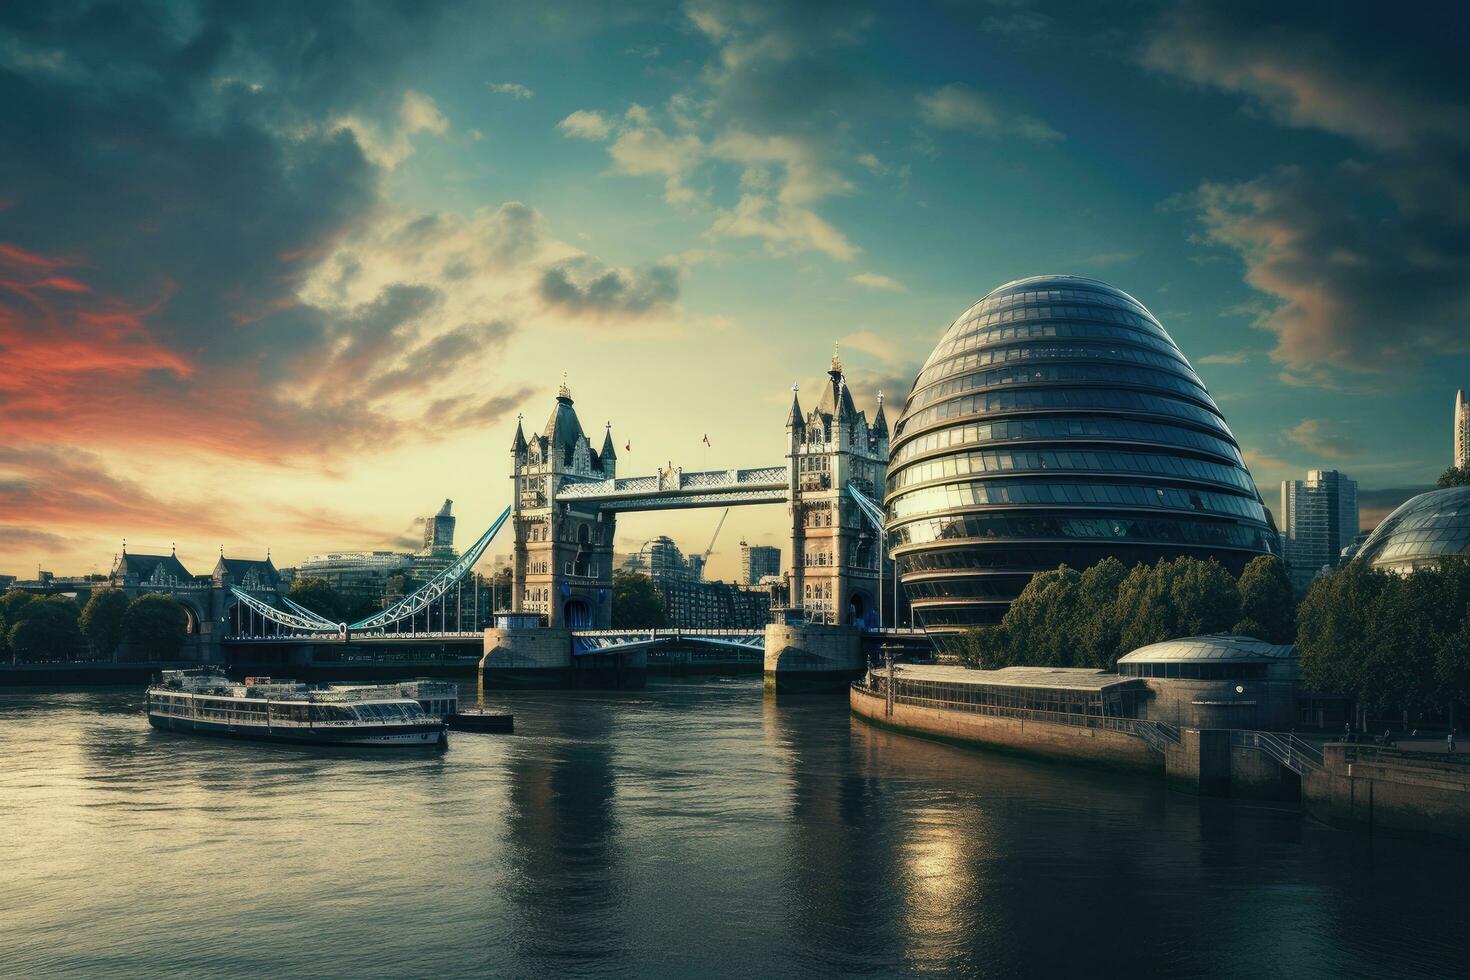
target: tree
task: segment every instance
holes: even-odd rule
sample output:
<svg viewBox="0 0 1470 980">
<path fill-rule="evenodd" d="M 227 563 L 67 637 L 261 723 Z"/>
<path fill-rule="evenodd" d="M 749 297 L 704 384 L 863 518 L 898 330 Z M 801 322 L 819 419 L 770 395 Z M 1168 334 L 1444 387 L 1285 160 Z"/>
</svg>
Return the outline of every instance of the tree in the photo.
<svg viewBox="0 0 1470 980">
<path fill-rule="evenodd" d="M 1239 618 L 1240 596 L 1236 582 L 1217 561 L 1182 557 L 1170 562 L 1161 560 L 1154 566 L 1136 566 L 1122 582 L 1112 606 L 1112 617 L 1119 625 L 1118 655 L 1158 642 L 1174 638 L 1228 631 Z M 1110 668 L 1116 664 L 1116 656 L 1106 666 Z"/>
<path fill-rule="evenodd" d="M 8 633 L 10 628 L 18 622 L 20 608 L 34 600 L 32 594 L 18 589 L 10 589 L 0 599 L 0 656 L 7 656 L 12 655 L 8 643 Z"/>
<path fill-rule="evenodd" d="M 80 628 L 96 654 L 105 659 L 114 658 L 117 647 L 122 638 L 123 622 L 130 601 L 122 590 L 115 588 L 104 588 L 93 591 L 80 616 Z"/>
<path fill-rule="evenodd" d="M 1293 642 L 1295 637 L 1296 600 L 1283 564 L 1276 556 L 1262 555 L 1253 559 L 1247 564 L 1238 581 L 1240 596 L 1240 618 L 1231 631 L 1238 635 L 1250 636 L 1273 643 L 1284 644 Z"/>
<path fill-rule="evenodd" d="M 74 601 L 64 596 L 52 596 L 20 604 L 14 624 L 9 627 L 7 638 L 14 662 L 62 660 L 73 658 L 83 641 L 78 624 L 78 611 Z"/>
<path fill-rule="evenodd" d="M 1470 467 L 1452 467 L 1443 472 L 1437 481 L 1438 488 L 1446 488 L 1470 485 Z"/>
<path fill-rule="evenodd" d="M 612 584 L 613 600 L 613 627 L 620 629 L 635 629 L 661 627 L 667 624 L 662 601 L 649 577 L 641 573 L 618 570 L 614 572 Z"/>
<path fill-rule="evenodd" d="M 123 620 L 123 634 L 136 654 L 146 654 L 148 659 L 161 660 L 173 659 L 184 641 L 187 618 L 182 606 L 172 596 L 151 593 L 140 596 L 129 605 Z"/>
</svg>

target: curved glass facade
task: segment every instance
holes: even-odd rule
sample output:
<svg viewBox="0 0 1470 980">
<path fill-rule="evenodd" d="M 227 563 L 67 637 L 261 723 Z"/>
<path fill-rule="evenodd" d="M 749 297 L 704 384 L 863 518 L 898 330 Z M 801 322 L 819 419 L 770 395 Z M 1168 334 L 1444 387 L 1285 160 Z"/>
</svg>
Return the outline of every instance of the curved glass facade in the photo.
<svg viewBox="0 0 1470 980">
<path fill-rule="evenodd" d="M 891 545 L 917 618 L 943 648 L 946 637 L 974 625 L 997 622 L 1034 573 L 1064 563 L 1081 569 L 1112 555 L 1129 564 L 1187 555 L 1215 558 L 1236 573 L 1256 554 L 1278 552 L 1277 537 L 1221 411 L 1163 326 L 1133 297 L 1094 279 L 1053 276 L 1017 280 L 993 291 L 956 319 L 922 368 L 894 429 L 885 499 Z"/>
<path fill-rule="evenodd" d="M 1370 562 L 1373 566 L 1405 574 L 1418 567 L 1432 565 L 1441 557 L 1470 551 L 1470 487 L 1454 487 L 1423 493 L 1402 504 L 1378 525 L 1359 550 L 1356 557 Z"/>
</svg>

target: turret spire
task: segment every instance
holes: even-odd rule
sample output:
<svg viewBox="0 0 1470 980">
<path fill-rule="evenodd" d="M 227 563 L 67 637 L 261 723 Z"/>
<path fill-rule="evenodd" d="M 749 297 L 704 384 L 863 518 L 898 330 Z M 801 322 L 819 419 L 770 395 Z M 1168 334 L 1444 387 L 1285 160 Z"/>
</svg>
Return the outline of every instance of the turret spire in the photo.
<svg viewBox="0 0 1470 980">
<path fill-rule="evenodd" d="M 512 448 L 513 453 L 518 455 L 526 450 L 528 445 L 524 435 L 522 424 L 523 420 L 523 415 L 518 412 L 517 419 L 517 426 Z"/>
</svg>

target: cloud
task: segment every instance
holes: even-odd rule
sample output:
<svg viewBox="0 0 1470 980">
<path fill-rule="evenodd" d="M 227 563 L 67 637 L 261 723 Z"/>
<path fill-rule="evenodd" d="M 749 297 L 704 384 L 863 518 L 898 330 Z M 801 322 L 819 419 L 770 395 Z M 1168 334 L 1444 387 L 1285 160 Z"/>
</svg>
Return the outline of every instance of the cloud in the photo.
<svg viewBox="0 0 1470 980">
<path fill-rule="evenodd" d="M 1062 134 L 1040 119 L 1001 110 L 985 95 L 961 84 L 953 83 L 928 92 L 920 93 L 916 98 L 921 118 L 929 125 L 941 129 L 958 130 L 994 137 L 1010 135 L 1044 143 L 1053 143 L 1065 139 Z"/>
<path fill-rule="evenodd" d="M 518 83 L 487 83 L 487 87 L 492 93 L 509 95 L 518 100 L 530 100 L 534 95 L 534 91 L 526 86 Z"/>
<path fill-rule="evenodd" d="M 1242 350 L 1230 352 L 1219 352 L 1205 355 L 1195 360 L 1197 365 L 1241 365 L 1247 363 L 1251 355 L 1250 351 Z"/>
<path fill-rule="evenodd" d="M 626 125 L 608 150 L 618 173 L 634 176 L 661 176 L 665 178 L 665 201 L 674 204 L 689 203 L 696 196 L 685 184 L 687 174 L 703 159 L 705 147 L 699 137 L 693 134 L 669 135 L 659 128 L 648 124 L 648 117 L 641 107 L 634 106 L 628 112 Z"/>
<path fill-rule="evenodd" d="M 676 265 L 656 264 L 636 270 L 610 269 L 588 255 L 572 258 L 545 270 L 540 281 L 540 296 L 552 307 L 576 315 L 596 318 L 637 316 L 670 308 L 679 298 L 681 273 Z"/>
<path fill-rule="evenodd" d="M 1319 457 L 1335 460 L 1355 455 L 1360 448 L 1350 438 L 1329 429 L 1330 421 L 1321 419 L 1304 419 L 1295 426 L 1284 431 L 1282 435 L 1285 440 Z"/>
<path fill-rule="evenodd" d="M 907 288 L 899 281 L 886 275 L 869 272 L 854 274 L 850 279 L 853 283 L 874 289 L 885 290 L 903 291 Z"/>
<path fill-rule="evenodd" d="M 409 90 L 404 95 L 395 125 L 384 127 L 351 115 L 343 117 L 332 128 L 351 132 L 367 158 L 378 166 L 392 170 L 416 152 L 411 137 L 420 133 L 444 134 L 449 128 L 448 121 L 431 98 Z"/>
<path fill-rule="evenodd" d="M 556 127 L 567 137 L 600 141 L 606 139 L 611 131 L 611 125 L 605 116 L 599 112 L 586 110 L 578 110 L 573 112 L 559 122 Z"/>
<path fill-rule="evenodd" d="M 1205 181 L 1187 201 L 1201 221 L 1203 242 L 1235 252 L 1244 265 L 1246 283 L 1272 299 L 1254 321 L 1277 338 L 1272 356 L 1284 364 L 1291 383 L 1332 384 L 1334 370 L 1406 376 L 1426 357 L 1470 351 L 1470 202 L 1470 106 L 1460 45 L 1422 30 L 1422 24 L 1371 15 L 1371 8 L 1344 8 L 1330 19 L 1291 5 L 1188 3 L 1163 16 L 1144 44 L 1142 60 L 1157 69 L 1246 99 L 1248 107 L 1285 126 L 1317 128 L 1355 142 L 1359 151 L 1326 169 L 1281 165 L 1248 181 Z"/>
<path fill-rule="evenodd" d="M 835 53 L 859 43 L 874 20 L 870 13 L 837 3 L 788 4 L 726 0 L 696 0 L 684 8 L 691 25 L 712 47 L 712 56 L 695 80 L 673 92 L 660 108 L 633 104 L 621 116 L 581 109 L 558 124 L 565 135 L 599 140 L 615 137 L 609 149 L 614 174 L 661 178 L 665 202 L 709 218 L 708 238 L 756 238 L 774 255 L 814 251 L 848 262 L 862 250 L 817 209 L 823 199 L 855 191 L 837 162 L 854 159 L 842 115 L 870 112 L 882 89 L 857 74 Z M 737 165 L 737 196 L 733 203 L 719 203 L 712 184 L 729 173 L 728 162 Z"/>
<path fill-rule="evenodd" d="M 1146 65 L 1210 87 L 1246 96 L 1275 120 L 1291 126 L 1318 128 L 1348 136 L 1381 149 L 1407 149 L 1438 138 L 1463 145 L 1470 140 L 1470 106 L 1466 103 L 1459 41 L 1431 36 L 1423 20 L 1380 17 L 1375 7 L 1358 8 L 1369 16 L 1354 16 L 1354 8 L 1341 8 L 1328 18 L 1307 7 L 1263 3 L 1189 2 L 1171 8 L 1145 42 L 1141 56 Z"/>
</svg>

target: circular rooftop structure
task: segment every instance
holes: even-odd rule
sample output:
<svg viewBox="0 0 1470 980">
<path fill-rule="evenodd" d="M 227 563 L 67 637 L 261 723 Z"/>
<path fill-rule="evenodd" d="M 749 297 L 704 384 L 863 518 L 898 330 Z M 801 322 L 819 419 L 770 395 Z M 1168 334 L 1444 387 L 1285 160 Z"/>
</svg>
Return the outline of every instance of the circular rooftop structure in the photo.
<svg viewBox="0 0 1470 980">
<path fill-rule="evenodd" d="M 1135 298 L 1099 280 L 1066 276 L 1019 279 L 991 291 L 954 321 L 920 371 L 893 432 L 885 498 L 889 539 L 917 619 L 943 649 L 949 638 L 971 626 L 997 622 L 1034 573 L 1066 564 L 1082 569 L 1112 555 L 1129 564 L 1187 555 L 1217 559 L 1236 574 L 1254 555 L 1277 552 L 1276 536 L 1229 427 L 1199 377 L 1159 321 Z"/>
<path fill-rule="evenodd" d="M 1295 657 L 1295 647 L 1289 644 L 1274 644 L 1251 637 L 1225 634 L 1213 634 L 1162 641 L 1142 647 L 1119 658 L 1119 665 L 1139 663 L 1209 663 L 1213 662 L 1274 663 Z"/>
<path fill-rule="evenodd" d="M 1407 573 L 1421 567 L 1432 566 L 1445 556 L 1470 552 L 1470 485 L 1430 491 L 1416 496 L 1401 505 L 1379 524 L 1359 549 L 1356 557 L 1371 563 L 1374 567 L 1399 573 Z"/>
</svg>

